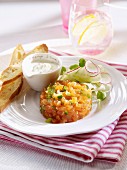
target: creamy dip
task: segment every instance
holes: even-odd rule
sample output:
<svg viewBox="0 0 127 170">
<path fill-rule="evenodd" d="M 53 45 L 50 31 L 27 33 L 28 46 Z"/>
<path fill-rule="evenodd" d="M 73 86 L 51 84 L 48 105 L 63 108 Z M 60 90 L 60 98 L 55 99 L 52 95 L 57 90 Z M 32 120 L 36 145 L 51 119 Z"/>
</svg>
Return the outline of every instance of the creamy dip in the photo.
<svg viewBox="0 0 127 170">
<path fill-rule="evenodd" d="M 60 66 L 57 62 L 51 61 L 47 59 L 44 59 L 42 60 L 38 58 L 33 58 L 29 60 L 28 60 L 26 64 L 26 68 L 25 71 L 28 77 L 29 75 L 29 77 L 37 74 L 44 74 L 52 72 L 58 69 Z"/>
<path fill-rule="evenodd" d="M 39 74 L 37 73 L 41 74 L 48 73 L 53 71 L 57 69 L 59 66 L 57 63 L 47 62 L 38 62 L 40 63 L 36 62 L 32 62 L 30 65 L 30 71 L 29 69 L 30 72 L 28 73 L 33 75 L 34 74 Z"/>
</svg>

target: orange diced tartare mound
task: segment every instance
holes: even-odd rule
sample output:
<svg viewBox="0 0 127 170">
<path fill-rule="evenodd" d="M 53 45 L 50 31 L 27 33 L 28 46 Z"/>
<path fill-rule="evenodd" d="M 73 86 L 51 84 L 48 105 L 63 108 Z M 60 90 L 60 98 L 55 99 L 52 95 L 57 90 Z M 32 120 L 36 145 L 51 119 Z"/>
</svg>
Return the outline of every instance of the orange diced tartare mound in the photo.
<svg viewBox="0 0 127 170">
<path fill-rule="evenodd" d="M 87 87 L 85 84 L 81 84 L 76 82 L 62 81 L 57 81 L 54 85 L 50 85 L 43 91 L 42 92 L 40 96 L 40 110 L 43 115 L 47 120 L 47 122 L 54 123 L 65 123 L 74 122 L 86 116 L 90 111 L 92 107 L 92 93 L 90 89 L 87 89 Z"/>
</svg>

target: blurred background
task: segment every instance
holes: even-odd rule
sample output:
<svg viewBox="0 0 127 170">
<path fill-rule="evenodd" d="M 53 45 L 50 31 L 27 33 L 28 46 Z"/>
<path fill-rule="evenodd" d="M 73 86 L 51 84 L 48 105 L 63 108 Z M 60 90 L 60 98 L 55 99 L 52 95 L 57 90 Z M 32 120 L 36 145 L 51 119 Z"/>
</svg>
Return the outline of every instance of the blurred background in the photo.
<svg viewBox="0 0 127 170">
<path fill-rule="evenodd" d="M 0 48 L 0 52 L 14 46 L 18 43 L 27 43 L 35 41 L 39 41 L 43 39 L 54 38 L 59 38 L 61 33 L 61 28 L 57 30 L 57 35 L 51 34 L 48 37 L 47 33 L 48 31 L 44 29 L 41 33 L 42 28 L 51 27 L 52 27 L 52 31 L 54 30 L 56 25 L 62 27 L 59 25 L 62 25 L 61 12 L 59 1 L 60 0 L 0 0 Z"/>
<path fill-rule="evenodd" d="M 62 26 L 61 10 L 59 2 L 59 0 L 0 0 L 0 52 L 1 52 L 11 47 L 13 47 L 18 43 L 28 43 L 36 41 L 42 41 L 40 40 L 68 37 L 68 35 L 63 31 Z M 127 39 L 125 35 L 127 35 L 127 26 L 126 22 L 127 14 L 127 0 L 110 0 L 110 8 L 111 8 L 110 12 L 112 19 L 113 23 L 114 31 L 115 42 L 112 43 L 114 43 L 111 50 L 116 50 L 117 52 L 117 47 L 120 46 L 122 47 L 121 50 L 124 51 L 126 50 Z"/>
<path fill-rule="evenodd" d="M 14 33 L 23 31 L 27 31 L 35 29 L 40 29 L 40 28 L 49 26 L 61 24 L 60 9 L 59 0 L 0 0 L 0 19 L 1 23 L 0 30 L 0 36 L 4 35 L 8 35 Z"/>
</svg>

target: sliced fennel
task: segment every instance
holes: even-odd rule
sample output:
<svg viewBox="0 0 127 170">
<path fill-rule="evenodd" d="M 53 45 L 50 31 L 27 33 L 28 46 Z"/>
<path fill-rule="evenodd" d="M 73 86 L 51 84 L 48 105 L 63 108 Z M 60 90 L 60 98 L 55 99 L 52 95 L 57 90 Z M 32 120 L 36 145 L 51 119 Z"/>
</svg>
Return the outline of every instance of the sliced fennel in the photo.
<svg viewBox="0 0 127 170">
<path fill-rule="evenodd" d="M 60 80 L 64 80 L 75 81 L 77 82 L 86 84 L 92 91 L 93 93 L 93 100 L 97 99 L 95 100 L 103 101 L 107 96 L 111 90 L 112 85 L 111 84 L 111 78 L 109 74 L 106 70 L 102 65 L 98 65 L 89 60 L 86 61 L 84 58 L 80 58 L 78 65 L 77 63 L 69 67 L 69 69 L 68 69 L 64 67 L 64 71 L 62 71 L 62 73 L 60 77 Z"/>
</svg>

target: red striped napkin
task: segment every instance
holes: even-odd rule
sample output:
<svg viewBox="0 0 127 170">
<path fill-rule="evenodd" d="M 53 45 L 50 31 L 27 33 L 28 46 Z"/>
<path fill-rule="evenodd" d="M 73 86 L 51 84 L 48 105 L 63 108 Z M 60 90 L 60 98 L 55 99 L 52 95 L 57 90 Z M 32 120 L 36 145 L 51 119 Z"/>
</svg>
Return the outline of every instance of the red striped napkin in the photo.
<svg viewBox="0 0 127 170">
<path fill-rule="evenodd" d="M 121 117 L 111 124 L 97 131 L 91 133 L 83 134 L 72 135 L 64 137 L 43 137 L 32 135 L 25 134 L 14 130 L 5 125 L 1 122 L 0 123 L 0 139 L 5 140 L 11 141 L 17 143 L 22 143 L 26 149 L 30 146 L 33 148 L 33 147 L 42 149 L 56 153 L 62 155 L 78 160 L 85 162 L 91 162 L 95 159 L 116 162 L 120 161 L 125 144 L 127 137 L 127 109 L 121 116 Z M 109 64 L 119 70 L 127 77 L 127 65 Z"/>
</svg>

